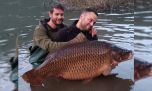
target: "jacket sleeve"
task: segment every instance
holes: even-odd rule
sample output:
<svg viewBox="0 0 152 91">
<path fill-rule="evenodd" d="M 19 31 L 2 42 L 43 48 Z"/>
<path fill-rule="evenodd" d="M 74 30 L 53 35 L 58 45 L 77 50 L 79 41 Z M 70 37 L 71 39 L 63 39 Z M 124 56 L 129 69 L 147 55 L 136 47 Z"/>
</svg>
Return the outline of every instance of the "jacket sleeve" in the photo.
<svg viewBox="0 0 152 91">
<path fill-rule="evenodd" d="M 34 33 L 33 37 L 34 43 L 34 45 L 36 45 L 46 50 L 51 51 L 55 50 L 66 45 L 77 43 L 78 43 L 82 42 L 86 40 L 84 36 L 82 34 L 77 36 L 73 39 L 67 42 L 55 42 L 50 39 L 47 35 L 47 33 L 44 27 L 39 27 L 42 25 L 40 25 L 36 27 Z"/>
</svg>

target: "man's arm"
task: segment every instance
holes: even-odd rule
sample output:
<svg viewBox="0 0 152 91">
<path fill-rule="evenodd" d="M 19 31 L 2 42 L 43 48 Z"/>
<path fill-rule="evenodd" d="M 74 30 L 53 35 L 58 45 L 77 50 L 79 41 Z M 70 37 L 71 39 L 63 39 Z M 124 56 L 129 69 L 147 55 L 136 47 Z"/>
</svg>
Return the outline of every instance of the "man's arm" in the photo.
<svg viewBox="0 0 152 91">
<path fill-rule="evenodd" d="M 90 29 L 92 30 L 86 31 L 79 31 L 75 30 L 72 28 L 68 27 L 68 28 L 59 29 L 61 30 L 56 33 L 56 38 L 61 41 L 64 42 L 66 42 L 70 40 L 75 38 L 76 36 L 82 32 L 83 34 L 84 36 L 85 34 L 86 39 L 91 41 L 92 40 L 98 40 L 97 33 L 96 29 L 94 28 Z"/>
<path fill-rule="evenodd" d="M 43 28 L 45 27 L 38 27 L 40 26 L 36 27 L 35 31 L 34 32 L 34 39 L 33 37 L 34 41 L 34 44 L 40 47 L 49 51 L 53 51 L 54 50 L 62 47 L 66 45 L 77 43 L 78 43 L 82 42 L 86 40 L 85 36 L 82 34 L 77 35 L 75 38 L 67 42 L 55 42 L 50 39 L 47 35 L 46 33 L 47 33 L 45 29 Z"/>
</svg>

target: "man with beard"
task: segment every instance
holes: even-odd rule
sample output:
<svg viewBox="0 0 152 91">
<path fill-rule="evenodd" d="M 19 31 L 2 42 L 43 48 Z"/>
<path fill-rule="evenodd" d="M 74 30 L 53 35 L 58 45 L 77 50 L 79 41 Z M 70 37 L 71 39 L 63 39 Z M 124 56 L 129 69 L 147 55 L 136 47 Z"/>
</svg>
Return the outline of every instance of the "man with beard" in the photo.
<svg viewBox="0 0 152 91">
<path fill-rule="evenodd" d="M 38 66 L 42 63 L 43 63 L 43 61 L 45 57 L 48 53 L 49 52 L 51 52 L 66 45 L 77 43 L 85 41 L 85 36 L 81 34 L 79 34 L 74 38 L 71 40 L 67 42 L 59 42 L 55 41 L 56 37 L 60 37 L 55 35 L 57 34 L 56 33 L 60 31 L 60 29 L 64 28 L 67 26 L 62 23 L 64 19 L 64 10 L 63 6 L 62 6 L 60 4 L 54 5 L 51 10 L 50 10 L 48 14 L 50 18 L 49 19 L 45 19 L 40 21 L 39 26 L 38 24 L 34 31 L 33 40 L 33 45 L 34 46 L 30 47 L 30 55 L 31 53 L 29 61 L 33 66 L 33 67 L 37 67 Z"/>
<path fill-rule="evenodd" d="M 43 49 L 50 51 L 51 51 L 58 48 L 66 45 L 72 43 L 70 42 L 57 42 L 53 41 L 54 36 L 52 36 L 62 28 L 64 28 L 67 26 L 62 23 L 64 19 L 64 9 L 60 4 L 54 5 L 52 9 L 49 12 L 49 17 L 50 17 L 49 19 L 45 19 L 41 21 L 40 22 L 39 24 L 35 29 L 33 37 L 34 42 L 33 43 L 34 46 L 38 46 L 42 48 Z"/>
</svg>

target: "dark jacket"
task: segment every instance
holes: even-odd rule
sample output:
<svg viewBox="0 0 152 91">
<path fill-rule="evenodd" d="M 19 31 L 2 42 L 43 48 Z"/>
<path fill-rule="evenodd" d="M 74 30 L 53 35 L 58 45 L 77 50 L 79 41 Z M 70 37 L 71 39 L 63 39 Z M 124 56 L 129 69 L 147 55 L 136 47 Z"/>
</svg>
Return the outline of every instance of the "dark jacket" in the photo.
<svg viewBox="0 0 152 91">
<path fill-rule="evenodd" d="M 83 33 L 87 39 L 88 40 L 97 40 L 98 39 L 96 34 L 93 38 L 92 36 L 89 32 L 84 30 L 80 30 L 80 29 L 76 27 L 76 25 L 78 21 L 77 19 L 76 21 L 74 21 L 72 25 L 68 27 L 64 28 L 63 28 L 55 34 L 56 36 L 56 40 L 54 41 L 58 41 L 62 42 L 60 41 L 64 42 L 68 41 L 76 37 L 79 33 Z"/>
</svg>

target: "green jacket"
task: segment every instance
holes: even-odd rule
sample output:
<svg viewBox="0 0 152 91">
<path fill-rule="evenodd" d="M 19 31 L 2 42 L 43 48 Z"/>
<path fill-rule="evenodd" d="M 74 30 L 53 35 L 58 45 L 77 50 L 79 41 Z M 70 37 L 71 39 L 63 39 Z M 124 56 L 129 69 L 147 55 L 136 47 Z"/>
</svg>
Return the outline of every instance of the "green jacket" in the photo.
<svg viewBox="0 0 152 91">
<path fill-rule="evenodd" d="M 81 33 L 71 40 L 67 42 L 56 42 L 51 39 L 51 38 L 53 35 L 54 31 L 58 31 L 59 29 L 59 28 L 52 30 L 54 29 L 49 28 L 49 33 L 46 28 L 42 22 L 40 22 L 38 26 L 35 28 L 33 38 L 33 46 L 38 46 L 45 50 L 48 50 L 50 52 L 57 49 L 62 47 L 66 45 L 77 43 L 86 41 L 86 37 L 82 34 Z M 63 28 L 66 26 L 64 25 L 65 26 L 61 28 Z"/>
</svg>

